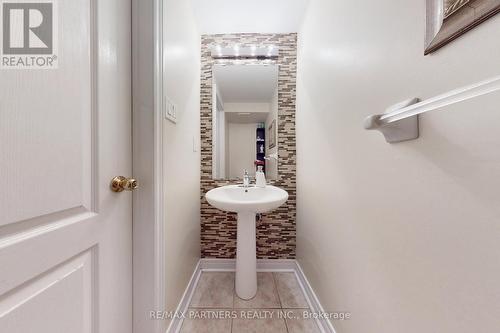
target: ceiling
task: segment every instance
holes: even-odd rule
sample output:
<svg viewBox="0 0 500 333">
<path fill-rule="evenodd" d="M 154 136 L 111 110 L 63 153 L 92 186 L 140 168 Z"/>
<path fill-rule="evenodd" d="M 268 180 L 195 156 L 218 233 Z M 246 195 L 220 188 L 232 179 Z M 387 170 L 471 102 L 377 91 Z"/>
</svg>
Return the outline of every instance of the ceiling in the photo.
<svg viewBox="0 0 500 333">
<path fill-rule="evenodd" d="M 202 34 L 233 33 L 253 32 L 254 33 L 287 33 L 298 32 L 309 0 L 254 0 L 250 1 L 246 0 L 191 0 L 199 31 Z"/>
<path fill-rule="evenodd" d="M 214 74 L 217 85 L 217 88 L 223 103 L 267 103 L 271 101 L 277 87 L 278 81 L 278 67 L 275 65 L 240 65 L 224 66 L 216 65 L 214 68 Z"/>
<path fill-rule="evenodd" d="M 225 112 L 227 122 L 232 123 L 238 123 L 242 124 L 249 123 L 255 124 L 256 123 L 264 123 L 268 117 L 268 113 L 260 112 L 255 112 L 248 114 L 242 114 L 234 112 L 227 112 L 226 114 Z"/>
</svg>

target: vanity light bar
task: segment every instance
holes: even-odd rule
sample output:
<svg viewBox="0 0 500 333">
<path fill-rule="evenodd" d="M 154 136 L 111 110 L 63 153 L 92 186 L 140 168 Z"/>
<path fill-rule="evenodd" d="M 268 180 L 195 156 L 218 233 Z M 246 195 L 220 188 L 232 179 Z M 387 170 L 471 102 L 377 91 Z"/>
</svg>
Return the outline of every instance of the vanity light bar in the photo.
<svg viewBox="0 0 500 333">
<path fill-rule="evenodd" d="M 211 52 L 211 56 L 215 59 L 220 59 L 249 58 L 268 59 L 277 58 L 279 54 L 279 48 L 274 45 L 263 47 L 258 47 L 254 45 L 246 46 L 241 46 L 237 44 L 230 47 L 223 47 L 219 45 L 212 47 Z"/>
</svg>

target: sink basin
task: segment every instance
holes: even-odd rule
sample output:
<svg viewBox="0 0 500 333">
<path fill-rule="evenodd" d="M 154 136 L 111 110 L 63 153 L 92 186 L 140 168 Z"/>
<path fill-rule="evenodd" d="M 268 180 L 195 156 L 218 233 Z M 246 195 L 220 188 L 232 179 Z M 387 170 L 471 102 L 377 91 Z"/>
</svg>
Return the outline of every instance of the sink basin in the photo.
<svg viewBox="0 0 500 333">
<path fill-rule="evenodd" d="M 269 185 L 263 188 L 253 186 L 245 188 L 240 185 L 229 185 L 209 190 L 206 195 L 206 198 L 210 205 L 217 208 L 225 211 L 236 212 L 264 213 L 277 208 L 283 204 L 288 198 L 288 193 L 285 191 L 277 187 Z"/>
<path fill-rule="evenodd" d="M 229 185 L 213 189 L 207 192 L 205 196 L 209 204 L 216 208 L 227 211 L 238 213 L 237 232 L 236 273 L 236 279 L 235 284 L 236 294 L 242 299 L 249 300 L 256 296 L 257 289 L 256 250 L 256 214 L 268 212 L 281 206 L 288 198 L 288 193 L 282 189 L 269 185 L 263 188 L 254 186 L 248 187 L 243 187 L 240 185 Z"/>
</svg>

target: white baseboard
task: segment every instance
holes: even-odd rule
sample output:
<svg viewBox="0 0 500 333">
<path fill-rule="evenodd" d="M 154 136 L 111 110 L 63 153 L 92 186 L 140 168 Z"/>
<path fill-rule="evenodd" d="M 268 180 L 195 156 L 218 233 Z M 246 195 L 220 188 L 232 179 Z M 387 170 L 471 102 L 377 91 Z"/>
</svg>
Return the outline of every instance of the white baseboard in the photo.
<svg viewBox="0 0 500 333">
<path fill-rule="evenodd" d="M 311 312 L 316 313 L 323 313 L 324 310 L 306 277 L 302 269 L 296 260 L 260 259 L 257 262 L 257 271 L 262 272 L 294 272 L 310 308 Z M 200 259 L 190 280 L 176 311 L 179 313 L 186 313 L 195 289 L 197 285 L 202 272 L 231 271 L 235 271 L 236 265 L 235 259 Z M 323 333 L 335 333 L 335 329 L 330 321 L 325 319 L 316 319 L 317 325 Z M 167 330 L 168 333 L 179 333 L 183 322 L 183 318 L 173 318 Z"/>
<path fill-rule="evenodd" d="M 325 312 L 321 304 L 312 287 L 306 277 L 301 267 L 295 259 L 295 273 L 304 294 L 309 305 L 311 312 L 316 313 L 323 313 Z M 336 333 L 336 332 L 330 320 L 324 319 L 316 319 L 317 324 L 324 333 Z"/>
<path fill-rule="evenodd" d="M 296 262 L 295 260 L 279 259 L 257 259 L 257 271 L 262 272 L 274 271 L 275 272 L 295 272 Z M 235 271 L 236 267 L 236 259 L 200 259 L 200 268 L 204 271 Z"/>
<path fill-rule="evenodd" d="M 202 272 L 200 260 L 197 264 L 193 273 L 176 310 L 176 313 L 186 313 L 187 311 L 195 290 Z M 172 319 L 168 328 L 166 331 L 168 333 L 179 333 L 184 319 L 176 317 Z"/>
</svg>

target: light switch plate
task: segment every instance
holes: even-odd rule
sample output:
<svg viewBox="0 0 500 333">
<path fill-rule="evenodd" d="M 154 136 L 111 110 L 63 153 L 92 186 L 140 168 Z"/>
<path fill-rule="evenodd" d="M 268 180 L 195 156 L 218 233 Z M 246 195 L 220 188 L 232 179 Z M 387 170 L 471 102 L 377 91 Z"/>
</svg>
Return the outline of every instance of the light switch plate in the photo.
<svg viewBox="0 0 500 333">
<path fill-rule="evenodd" d="M 174 123 L 178 122 L 177 121 L 177 105 L 171 101 L 168 97 L 165 97 L 164 100 L 164 110 L 165 118 L 169 120 Z"/>
<path fill-rule="evenodd" d="M 193 136 L 193 152 L 198 152 L 199 148 L 198 147 L 198 140 L 196 136 Z"/>
</svg>

